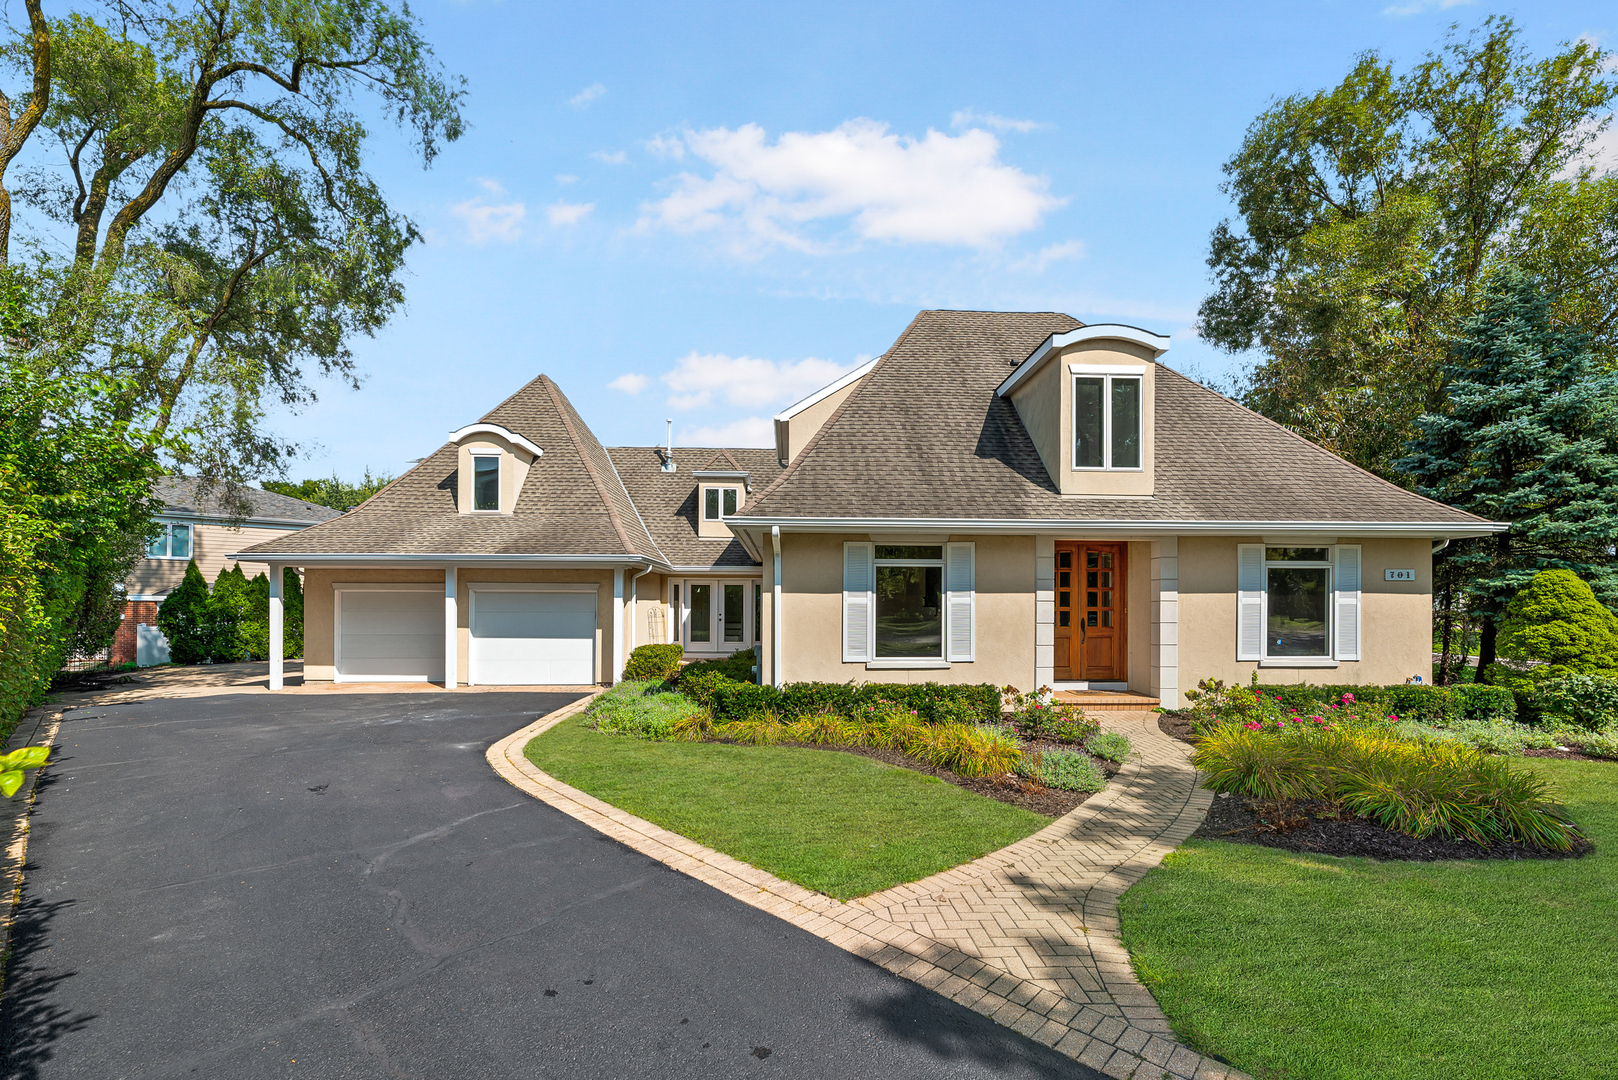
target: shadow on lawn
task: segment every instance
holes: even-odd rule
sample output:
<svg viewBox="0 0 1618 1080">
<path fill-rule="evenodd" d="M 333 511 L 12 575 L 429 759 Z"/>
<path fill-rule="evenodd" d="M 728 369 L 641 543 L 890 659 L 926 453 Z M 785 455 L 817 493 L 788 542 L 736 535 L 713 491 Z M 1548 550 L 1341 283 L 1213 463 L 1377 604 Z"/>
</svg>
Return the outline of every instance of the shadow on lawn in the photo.
<svg viewBox="0 0 1618 1080">
<path fill-rule="evenodd" d="M 877 1022 L 889 1038 L 922 1045 L 940 1060 L 966 1060 L 989 1066 L 1001 1075 L 1049 1078 L 1071 1078 L 1075 1080 L 1102 1080 L 1104 1075 L 921 986 L 911 985 L 881 999 L 856 999 L 851 1006 L 855 1019 Z"/>
</svg>

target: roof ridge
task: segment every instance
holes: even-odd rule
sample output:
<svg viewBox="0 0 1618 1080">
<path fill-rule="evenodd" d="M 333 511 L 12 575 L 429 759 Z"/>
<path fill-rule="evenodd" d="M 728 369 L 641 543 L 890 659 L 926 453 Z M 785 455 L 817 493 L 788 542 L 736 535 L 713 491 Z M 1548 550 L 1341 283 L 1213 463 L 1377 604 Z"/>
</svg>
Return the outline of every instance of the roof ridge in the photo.
<svg viewBox="0 0 1618 1080">
<path fill-rule="evenodd" d="M 1153 361 L 1161 368 L 1196 390 L 1212 396 L 1273 427 L 1318 455 L 1322 455 L 1332 461 L 1346 466 L 1383 485 L 1404 494 L 1453 512 L 1462 513 L 1481 521 L 1488 520 L 1479 516 L 1430 498 L 1410 489 L 1401 486 L 1316 443 L 1285 425 L 1157 361 Z"/>
<path fill-rule="evenodd" d="M 633 554 L 637 552 L 628 537 L 624 524 L 603 481 L 591 460 L 572 420 L 570 405 L 553 380 L 542 374 L 538 378 L 547 392 L 580 459 L 586 472 L 590 477 L 611 523 L 626 553 Z M 622 489 L 622 483 L 614 470 L 614 478 Z"/>
<path fill-rule="evenodd" d="M 848 395 L 833 413 L 821 426 L 799 454 L 791 461 L 777 478 L 753 501 L 754 505 L 765 500 L 785 483 L 794 474 L 825 435 L 835 424 L 852 402 L 856 400 L 869 385 L 885 361 L 897 351 L 928 311 L 924 310 L 917 313 L 888 350 L 878 357 L 867 376 L 857 381 Z"/>
</svg>

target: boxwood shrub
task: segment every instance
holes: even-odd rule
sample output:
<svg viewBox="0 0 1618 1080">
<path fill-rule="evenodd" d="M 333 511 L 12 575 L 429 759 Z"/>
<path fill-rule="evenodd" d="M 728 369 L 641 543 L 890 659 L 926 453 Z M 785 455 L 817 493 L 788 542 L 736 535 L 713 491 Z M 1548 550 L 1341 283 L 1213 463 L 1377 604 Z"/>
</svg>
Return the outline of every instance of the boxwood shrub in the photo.
<svg viewBox="0 0 1618 1080">
<path fill-rule="evenodd" d="M 670 679 L 679 671 L 683 652 L 682 646 L 677 644 L 650 644 L 638 646 L 632 651 L 624 669 L 623 678 L 630 681 L 656 680 L 663 681 Z"/>
<path fill-rule="evenodd" d="M 1305 712 L 1315 711 L 1341 701 L 1344 694 L 1352 694 L 1357 702 L 1377 707 L 1406 719 L 1441 727 L 1461 721 L 1512 721 L 1516 714 L 1514 698 L 1508 689 L 1488 685 L 1466 684 L 1454 686 L 1405 685 L 1330 685 L 1288 684 L 1284 685 L 1261 685 L 1256 688 L 1268 696 L 1277 697 L 1283 706 Z"/>
<path fill-rule="evenodd" d="M 693 664 L 683 672 L 678 685 L 681 691 L 709 709 L 716 723 L 746 719 L 748 715 L 767 710 L 788 721 L 824 711 L 847 717 L 858 705 L 884 698 L 913 711 L 927 723 L 979 723 L 999 720 L 1001 699 L 999 689 L 989 684 L 940 684 L 822 683 L 808 682 L 788 684 L 782 688 L 737 681 L 714 671 L 692 672 Z"/>
</svg>

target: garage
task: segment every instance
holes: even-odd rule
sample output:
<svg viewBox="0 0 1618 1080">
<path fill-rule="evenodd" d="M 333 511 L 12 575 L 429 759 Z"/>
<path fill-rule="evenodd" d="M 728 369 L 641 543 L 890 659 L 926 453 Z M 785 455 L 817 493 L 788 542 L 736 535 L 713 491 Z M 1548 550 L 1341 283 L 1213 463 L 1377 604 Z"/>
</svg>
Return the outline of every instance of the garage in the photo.
<svg viewBox="0 0 1618 1080">
<path fill-rule="evenodd" d="M 470 646 L 469 683 L 475 685 L 584 685 L 596 683 L 596 632 L 597 588 L 592 585 L 513 585 L 474 585 L 470 591 Z"/>
<path fill-rule="evenodd" d="M 336 585 L 335 675 L 337 681 L 441 681 L 445 675 L 445 605 L 442 585 L 341 585 Z"/>
</svg>

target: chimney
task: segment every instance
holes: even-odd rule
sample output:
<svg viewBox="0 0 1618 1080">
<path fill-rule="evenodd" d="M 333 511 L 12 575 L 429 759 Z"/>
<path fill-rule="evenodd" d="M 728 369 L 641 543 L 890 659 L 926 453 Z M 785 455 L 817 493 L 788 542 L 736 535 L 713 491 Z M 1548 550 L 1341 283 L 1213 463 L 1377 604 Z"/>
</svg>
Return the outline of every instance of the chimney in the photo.
<svg viewBox="0 0 1618 1080">
<path fill-rule="evenodd" d="M 662 471 L 668 473 L 676 472 L 677 466 L 672 451 L 672 418 L 667 420 L 667 448 L 663 456 Z"/>
</svg>

